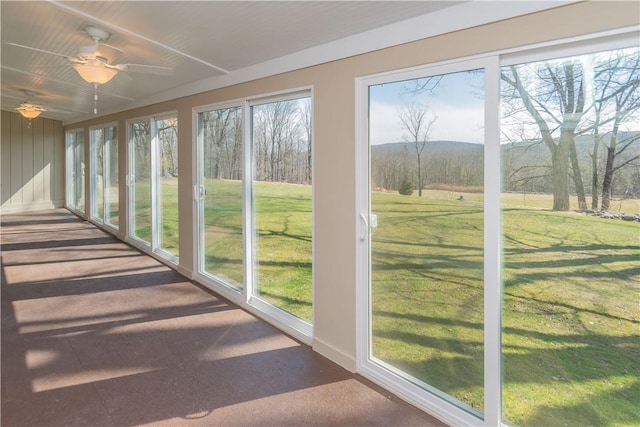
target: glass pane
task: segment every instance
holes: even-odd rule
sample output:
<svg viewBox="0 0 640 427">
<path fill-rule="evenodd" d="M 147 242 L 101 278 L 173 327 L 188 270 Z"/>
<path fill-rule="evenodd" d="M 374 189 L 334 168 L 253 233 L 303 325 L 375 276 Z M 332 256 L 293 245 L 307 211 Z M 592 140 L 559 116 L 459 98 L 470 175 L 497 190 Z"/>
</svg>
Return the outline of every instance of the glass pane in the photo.
<svg viewBox="0 0 640 427">
<path fill-rule="evenodd" d="M 255 271 L 254 295 L 298 317 L 310 322 L 312 318 L 312 247 L 311 120 L 310 97 L 296 100 L 275 102 L 252 107 L 253 185 Z"/>
<path fill-rule="evenodd" d="M 130 190 L 132 217 L 132 224 L 131 235 L 150 244 L 151 240 L 151 182 L 150 169 L 151 149 L 150 124 L 147 120 L 143 122 L 137 122 L 130 125 L 131 168 L 130 173 L 131 181 Z"/>
<path fill-rule="evenodd" d="M 504 244 L 502 338 L 505 373 L 503 383 L 503 418 L 510 423 L 526 426 L 555 425 L 640 425 L 640 366 L 639 311 L 640 272 L 638 268 L 640 226 L 638 222 L 640 187 L 637 158 L 640 153 L 639 99 L 640 57 L 638 48 L 503 67 L 501 88 L 503 175 L 502 215 Z"/>
<path fill-rule="evenodd" d="M 370 230 L 370 289 L 371 359 L 377 363 L 411 382 L 451 401 L 467 410 L 482 411 L 484 403 L 483 354 L 483 245 L 484 71 L 469 71 L 370 86 Z"/>
<path fill-rule="evenodd" d="M 113 126 L 105 129 L 105 151 L 104 176 L 105 212 L 105 222 L 118 229 L 119 217 L 119 188 L 118 165 L 118 146 L 117 127 Z"/>
<path fill-rule="evenodd" d="M 158 222 L 158 242 L 154 245 L 178 257 L 178 237 L 178 164 L 178 121 L 176 117 L 156 120 L 157 137 L 158 169 L 156 175 L 158 179 L 157 185 L 156 218 Z"/>
<path fill-rule="evenodd" d="M 239 289 L 243 288 L 243 238 L 242 215 L 242 116 L 240 107 L 236 107 L 199 113 L 199 142 L 201 146 L 201 182 L 205 189 L 200 200 L 201 238 L 203 248 L 201 265 L 204 273 L 210 274 L 227 284 Z"/>
<path fill-rule="evenodd" d="M 92 194 L 91 205 L 91 209 L 92 217 L 101 221 L 104 221 L 104 175 L 103 171 L 104 153 L 104 129 L 95 129 L 91 131 L 91 142 L 92 146 L 91 159 L 92 169 L 91 174 L 92 178 L 91 187 Z"/>
<path fill-rule="evenodd" d="M 84 131 L 79 131 L 75 133 L 75 198 L 76 208 L 83 213 L 85 210 L 85 170 L 84 147 Z"/>
<path fill-rule="evenodd" d="M 74 131 L 66 134 L 67 174 L 67 204 L 72 208 L 80 211 L 84 211 L 84 168 L 83 131 Z"/>
</svg>

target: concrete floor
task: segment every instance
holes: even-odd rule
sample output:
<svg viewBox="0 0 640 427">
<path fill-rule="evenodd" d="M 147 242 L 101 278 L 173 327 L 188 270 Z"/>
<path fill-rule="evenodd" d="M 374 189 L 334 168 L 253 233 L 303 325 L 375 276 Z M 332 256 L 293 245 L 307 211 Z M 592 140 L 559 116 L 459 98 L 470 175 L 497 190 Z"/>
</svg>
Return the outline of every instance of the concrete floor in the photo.
<svg viewBox="0 0 640 427">
<path fill-rule="evenodd" d="M 63 209 L 2 216 L 1 241 L 2 272 L 1 295 L 2 346 L 1 351 L 1 426 L 45 426 L 222 425 L 301 425 L 442 426 L 440 422 L 326 359 L 257 318 L 200 287 L 160 263 L 121 242 Z"/>
</svg>

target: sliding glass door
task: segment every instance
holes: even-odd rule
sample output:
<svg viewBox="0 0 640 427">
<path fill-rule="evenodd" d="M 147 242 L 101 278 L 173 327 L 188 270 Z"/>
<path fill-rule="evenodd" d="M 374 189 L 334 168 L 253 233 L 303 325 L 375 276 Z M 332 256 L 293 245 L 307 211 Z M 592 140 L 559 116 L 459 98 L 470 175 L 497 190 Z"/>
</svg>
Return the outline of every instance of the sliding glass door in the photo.
<svg viewBox="0 0 640 427">
<path fill-rule="evenodd" d="M 197 181 L 193 191 L 198 207 L 198 241 L 197 272 L 202 281 L 227 295 L 264 313 L 304 340 L 311 336 L 312 310 L 312 156 L 311 99 L 309 89 L 295 92 L 235 103 L 200 108 L 197 112 Z"/>
<path fill-rule="evenodd" d="M 106 127 L 94 128 L 90 129 L 90 136 L 91 148 L 90 152 L 91 166 L 91 218 L 96 221 L 118 229 L 119 216 L 118 155 L 118 147 L 117 128 L 114 124 Z"/>
<path fill-rule="evenodd" d="M 178 121 L 175 115 L 155 119 L 153 129 L 155 136 L 152 142 L 155 153 L 154 180 L 152 187 L 155 202 L 153 207 L 155 224 L 154 237 L 156 251 L 162 251 L 170 257 L 178 257 L 179 253 L 178 210 Z"/>
<path fill-rule="evenodd" d="M 150 247 L 153 252 L 173 263 L 177 263 L 179 251 L 178 214 L 178 123 L 176 115 L 168 115 L 129 122 L 129 172 L 128 177 L 130 222 L 129 233 L 134 241 L 144 246 Z"/>
<path fill-rule="evenodd" d="M 361 152 L 368 153 L 366 206 L 370 207 L 360 218 L 361 240 L 368 248 L 367 346 L 368 350 L 367 369 L 389 379 L 399 387 L 410 387 L 416 395 L 429 399 L 432 394 L 452 403 L 479 418 L 484 409 L 484 209 L 485 73 L 483 68 L 468 68 L 452 65 L 370 80 L 366 87 L 368 101 L 368 146 Z"/>
<path fill-rule="evenodd" d="M 254 259 L 252 296 L 310 323 L 312 319 L 312 240 L 312 193 L 310 168 L 311 158 L 310 97 L 294 97 L 257 103 L 251 106 L 252 186 L 252 231 Z"/>
<path fill-rule="evenodd" d="M 242 131 L 242 109 L 239 105 L 206 110 L 198 113 L 198 159 L 199 183 L 195 189 L 199 202 L 199 270 L 236 290 L 241 290 L 244 286 L 243 198 L 243 154 Z"/>
<path fill-rule="evenodd" d="M 151 225 L 152 221 L 151 200 L 151 124 L 149 119 L 130 123 L 128 127 L 129 133 L 129 172 L 127 177 L 129 192 L 129 207 L 130 217 L 129 235 L 137 241 L 149 247 L 151 243 Z"/>
<path fill-rule="evenodd" d="M 638 160 L 640 156 L 640 51 L 636 38 L 617 35 L 602 40 L 458 61 L 362 78 L 358 84 L 358 251 L 358 371 L 455 425 L 639 425 L 638 298 L 640 244 Z"/>
<path fill-rule="evenodd" d="M 504 152 L 502 206 L 504 248 L 502 334 L 504 368 L 503 417 L 507 422 L 525 426 L 552 425 L 640 425 L 640 381 L 639 340 L 640 308 L 640 225 L 638 221 L 640 190 L 638 159 L 640 155 L 640 49 L 636 47 L 578 55 L 507 60 L 501 70 L 502 147 Z"/>
<path fill-rule="evenodd" d="M 85 181 L 84 137 L 84 130 L 75 130 L 66 132 L 66 206 L 81 213 L 85 211 L 84 201 Z"/>
</svg>

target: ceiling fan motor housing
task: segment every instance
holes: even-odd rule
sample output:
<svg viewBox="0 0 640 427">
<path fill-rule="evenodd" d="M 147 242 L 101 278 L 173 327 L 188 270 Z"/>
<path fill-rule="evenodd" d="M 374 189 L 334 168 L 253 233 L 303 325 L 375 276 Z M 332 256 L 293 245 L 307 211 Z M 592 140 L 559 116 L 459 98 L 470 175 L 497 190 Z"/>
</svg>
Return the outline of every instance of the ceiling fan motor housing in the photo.
<svg viewBox="0 0 640 427">
<path fill-rule="evenodd" d="M 84 28 L 83 31 L 88 34 L 91 38 L 97 41 L 106 41 L 110 38 L 111 34 L 111 33 L 101 29 L 94 26 L 89 25 Z"/>
</svg>

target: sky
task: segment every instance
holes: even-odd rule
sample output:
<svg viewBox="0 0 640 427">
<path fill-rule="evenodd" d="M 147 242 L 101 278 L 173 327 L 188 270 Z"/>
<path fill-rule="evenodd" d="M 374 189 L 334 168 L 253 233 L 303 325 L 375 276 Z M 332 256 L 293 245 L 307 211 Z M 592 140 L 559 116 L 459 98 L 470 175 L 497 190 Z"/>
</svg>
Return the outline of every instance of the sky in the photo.
<svg viewBox="0 0 640 427">
<path fill-rule="evenodd" d="M 484 101 L 482 97 L 484 73 L 476 72 L 461 72 L 445 75 L 433 92 L 412 93 L 411 89 L 415 87 L 415 80 L 370 86 L 370 139 L 372 145 L 403 141 L 408 134 L 405 128 L 401 125 L 398 115 L 404 105 L 427 103 L 429 114 L 437 117 L 429 139 L 433 141 L 438 140 L 452 140 L 466 142 L 483 143 L 484 139 Z"/>
</svg>

